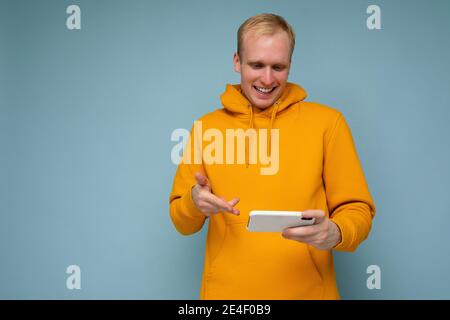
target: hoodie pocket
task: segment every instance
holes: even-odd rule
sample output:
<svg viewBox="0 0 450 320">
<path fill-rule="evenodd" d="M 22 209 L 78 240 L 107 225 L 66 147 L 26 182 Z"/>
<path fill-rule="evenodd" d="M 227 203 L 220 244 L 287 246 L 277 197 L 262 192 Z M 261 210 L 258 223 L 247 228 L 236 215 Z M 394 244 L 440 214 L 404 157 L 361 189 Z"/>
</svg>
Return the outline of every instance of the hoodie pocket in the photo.
<svg viewBox="0 0 450 320">
<path fill-rule="evenodd" d="M 205 295 L 206 299 L 320 299 L 324 291 L 322 278 L 309 252 L 307 245 L 294 241 L 282 238 L 281 233 L 258 233 L 246 231 L 246 222 L 227 224 L 222 244 L 216 255 L 212 257 L 208 274 L 206 280 L 206 290 Z"/>
</svg>

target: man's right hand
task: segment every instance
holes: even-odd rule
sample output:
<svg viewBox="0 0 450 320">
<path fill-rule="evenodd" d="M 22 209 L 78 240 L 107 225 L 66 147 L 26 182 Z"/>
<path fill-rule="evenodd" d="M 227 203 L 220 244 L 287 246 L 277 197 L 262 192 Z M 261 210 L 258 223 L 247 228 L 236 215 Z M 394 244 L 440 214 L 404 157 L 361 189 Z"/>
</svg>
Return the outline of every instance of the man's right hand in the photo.
<svg viewBox="0 0 450 320">
<path fill-rule="evenodd" d="M 212 214 L 223 212 L 228 212 L 236 215 L 240 214 L 239 210 L 233 207 L 241 200 L 238 198 L 233 198 L 232 200 L 228 201 L 221 197 L 214 195 L 211 191 L 210 184 L 208 180 L 205 176 L 198 172 L 194 174 L 195 176 L 197 183 L 192 189 L 192 198 L 196 206 L 204 215 L 208 217 Z"/>
</svg>

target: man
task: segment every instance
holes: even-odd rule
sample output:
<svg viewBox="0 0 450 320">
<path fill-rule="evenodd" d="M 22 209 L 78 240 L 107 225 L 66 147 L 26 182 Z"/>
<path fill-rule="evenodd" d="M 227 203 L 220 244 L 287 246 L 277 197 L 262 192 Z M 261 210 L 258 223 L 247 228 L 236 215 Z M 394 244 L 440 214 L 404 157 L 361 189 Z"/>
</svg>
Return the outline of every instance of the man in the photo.
<svg viewBox="0 0 450 320">
<path fill-rule="evenodd" d="M 203 140 L 208 140 L 194 129 L 176 174 L 170 199 L 170 215 L 175 226 L 180 233 L 188 235 L 199 231 L 207 218 L 209 224 L 200 299 L 339 299 L 331 250 L 352 251 L 368 236 L 375 210 L 353 142 L 350 129 L 340 111 L 320 104 L 304 101 L 307 92 L 300 86 L 287 82 L 295 43 L 295 34 L 291 27 L 282 17 L 271 14 L 262 14 L 250 18 L 241 25 L 238 32 L 238 49 L 234 56 L 234 69 L 241 74 L 241 85 L 228 85 L 221 97 L 223 107 L 200 118 L 202 129 L 216 130 L 215 143 L 223 142 L 220 137 L 237 137 L 228 130 L 254 130 L 261 139 L 257 139 L 251 134 L 246 134 L 245 155 L 239 154 L 239 145 L 208 152 Z M 303 211 L 303 217 L 315 218 L 314 225 L 284 229 L 283 234 L 250 232 L 246 228 L 250 210 L 273 210 Z M 221 153 L 225 149 L 227 161 L 194 161 L 186 156 L 197 152 L 203 160 Z M 261 155 L 267 153 L 279 162 L 274 170 L 262 171 L 267 164 Z M 263 150 L 258 159 L 255 151 L 258 146 Z"/>
</svg>

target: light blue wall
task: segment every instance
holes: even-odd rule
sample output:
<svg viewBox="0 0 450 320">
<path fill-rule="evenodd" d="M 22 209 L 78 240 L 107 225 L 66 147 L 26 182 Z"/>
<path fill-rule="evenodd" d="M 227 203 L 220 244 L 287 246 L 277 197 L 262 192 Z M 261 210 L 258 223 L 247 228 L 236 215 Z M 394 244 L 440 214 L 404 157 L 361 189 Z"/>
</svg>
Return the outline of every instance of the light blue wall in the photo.
<svg viewBox="0 0 450 320">
<path fill-rule="evenodd" d="M 0 0 L 0 298 L 117 299 L 197 299 L 202 269 L 206 230 L 185 238 L 176 232 L 169 219 L 168 200 L 176 167 L 170 160 L 170 152 L 175 143 L 169 140 L 175 128 L 190 128 L 193 120 L 220 106 L 219 96 L 227 83 L 237 83 L 240 77 L 232 71 L 232 55 L 235 49 L 235 32 L 244 19 L 261 11 L 282 14 L 296 28 L 297 40 L 290 80 L 303 85 L 309 94 L 308 100 L 324 103 L 342 111 L 351 127 L 360 158 L 378 211 L 369 239 L 354 253 L 336 253 L 336 267 L 342 297 L 348 299 L 450 298 L 450 211 L 449 207 L 450 155 L 450 61 L 450 1 L 419 1 L 253 1 L 36 1 Z M 380 5 L 382 12 L 382 30 L 369 31 L 366 26 L 366 8 L 371 4 Z M 71 4 L 79 4 L 82 14 L 81 30 L 70 31 L 66 27 L 66 7 Z M 366 286 L 366 267 L 378 264 L 382 272 L 382 290 L 369 290 Z M 67 290 L 65 269 L 73 263 L 81 267 L 81 290 Z"/>
</svg>

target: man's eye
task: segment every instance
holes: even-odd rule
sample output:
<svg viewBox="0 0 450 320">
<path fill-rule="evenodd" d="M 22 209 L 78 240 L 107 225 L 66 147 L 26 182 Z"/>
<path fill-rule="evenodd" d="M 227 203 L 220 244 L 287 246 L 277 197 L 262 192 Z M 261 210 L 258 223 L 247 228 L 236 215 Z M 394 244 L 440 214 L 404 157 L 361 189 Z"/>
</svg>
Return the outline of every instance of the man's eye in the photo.
<svg viewBox="0 0 450 320">
<path fill-rule="evenodd" d="M 273 69 L 276 71 L 282 71 L 284 68 L 280 66 L 275 66 Z"/>
<path fill-rule="evenodd" d="M 254 64 L 253 67 L 254 69 L 258 69 L 262 68 L 262 65 L 258 64 Z"/>
</svg>

